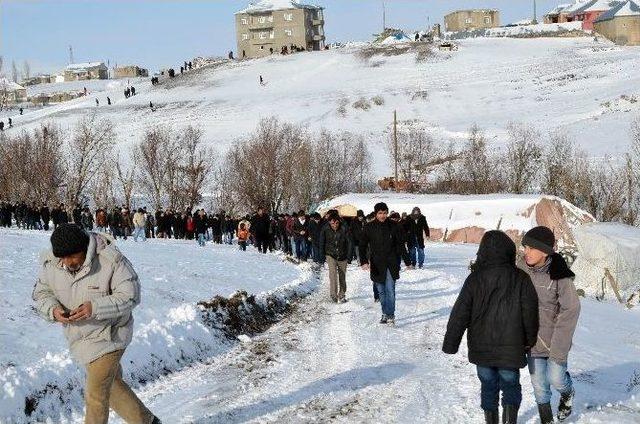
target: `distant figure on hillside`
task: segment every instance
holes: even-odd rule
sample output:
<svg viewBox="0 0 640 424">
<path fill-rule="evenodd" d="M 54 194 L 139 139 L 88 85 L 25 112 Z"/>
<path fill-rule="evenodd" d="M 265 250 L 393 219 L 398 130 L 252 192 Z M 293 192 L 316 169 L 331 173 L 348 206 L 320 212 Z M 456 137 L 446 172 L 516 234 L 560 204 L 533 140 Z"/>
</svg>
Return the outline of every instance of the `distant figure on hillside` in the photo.
<svg viewBox="0 0 640 424">
<path fill-rule="evenodd" d="M 188 69 L 191 70 L 192 68 L 192 62 L 188 62 Z"/>
<path fill-rule="evenodd" d="M 232 60 L 234 59 L 233 55 L 233 51 L 229 51 L 228 56 L 228 58 Z"/>
<path fill-rule="evenodd" d="M 19 110 L 20 115 L 23 115 L 23 109 L 22 106 Z"/>
<path fill-rule="evenodd" d="M 260 85 L 264 85 L 264 81 L 262 75 L 259 76 L 259 81 Z"/>
<path fill-rule="evenodd" d="M 274 51 L 272 46 L 270 49 L 270 54 L 273 54 L 273 50 Z"/>
<path fill-rule="evenodd" d="M 415 36 L 415 40 L 416 42 L 419 41 L 419 33 L 416 33 Z"/>
<path fill-rule="evenodd" d="M 111 105 L 111 102 L 110 97 L 107 97 L 107 104 L 110 105 Z"/>
<path fill-rule="evenodd" d="M 182 75 L 184 71 L 184 67 L 181 66 L 180 68 L 180 72 Z"/>
<path fill-rule="evenodd" d="M 9 117 L 8 119 L 8 123 L 10 128 L 12 127 L 12 118 Z"/>
<path fill-rule="evenodd" d="M 99 106 L 99 99 L 97 98 L 95 99 L 96 105 L 97 106 Z"/>
<path fill-rule="evenodd" d="M 87 94 L 87 88 L 85 87 L 83 89 L 85 97 Z"/>
<path fill-rule="evenodd" d="M 135 96 L 136 92 L 136 90 L 134 86 L 131 86 L 131 96 Z"/>
<path fill-rule="evenodd" d="M 155 111 L 154 107 L 152 102 L 150 101 L 149 105 L 152 112 Z"/>
<path fill-rule="evenodd" d="M 242 52 L 242 57 L 245 58 L 246 56 L 246 52 L 244 49 Z"/>
<path fill-rule="evenodd" d="M 3 131 L 4 129 L 4 122 L 2 121 L 0 121 L 0 131 Z"/>
</svg>

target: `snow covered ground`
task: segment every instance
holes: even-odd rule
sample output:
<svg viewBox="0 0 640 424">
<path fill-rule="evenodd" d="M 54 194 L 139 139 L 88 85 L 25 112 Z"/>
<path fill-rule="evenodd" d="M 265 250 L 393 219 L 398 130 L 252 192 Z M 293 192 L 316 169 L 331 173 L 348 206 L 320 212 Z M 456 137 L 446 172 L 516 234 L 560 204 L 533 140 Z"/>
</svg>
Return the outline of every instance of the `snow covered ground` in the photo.
<svg viewBox="0 0 640 424">
<path fill-rule="evenodd" d="M 241 288 L 257 292 L 283 285 L 317 288 L 309 268 L 284 263 L 279 255 L 263 255 L 217 246 L 200 249 L 192 243 L 158 240 L 142 243 L 118 242 L 139 272 L 143 286 L 143 304 L 137 309 L 134 341 L 124 358 L 125 374 L 147 405 L 167 423 L 194 423 L 371 422 L 382 423 L 429 422 L 448 423 L 482 423 L 475 368 L 467 362 L 465 342 L 457 356 L 444 355 L 440 350 L 450 309 L 468 272 L 467 267 L 478 246 L 434 243 L 427 245 L 427 269 L 402 272 L 397 288 L 396 328 L 378 325 L 379 305 L 373 303 L 369 275 L 352 264 L 347 272 L 349 303 L 338 305 L 328 302 L 326 270 L 320 288 L 303 300 L 296 311 L 264 333 L 240 344 L 226 341 L 199 321 L 195 302 L 217 293 L 227 294 Z M 79 389 L 84 377 L 68 357 L 60 329 L 41 321 L 30 307 L 30 293 L 37 266 L 36 253 L 48 243 L 45 234 L 3 229 L 0 233 L 0 271 L 2 275 L 0 319 L 5 323 L 0 329 L 2 396 L 0 423 L 19 422 L 24 406 L 24 396 L 49 384 L 57 387 L 72 386 L 71 390 L 50 390 L 38 413 L 53 422 L 82 422 L 82 401 Z M 625 309 L 615 304 L 585 299 L 570 359 L 577 395 L 575 415 L 567 422 L 584 423 L 636 423 L 640 421 L 640 309 Z M 524 399 L 521 411 L 522 422 L 535 423 L 538 419 L 527 372 L 522 370 Z M 151 372 L 154 361 L 162 361 L 167 372 Z M 137 383 L 147 375 L 148 384 Z"/>
<path fill-rule="evenodd" d="M 124 100 L 121 87 L 105 85 L 102 91 L 94 91 L 87 97 L 32 111 L 14 119 L 14 132 L 52 120 L 68 130 L 82 115 L 95 112 L 116 122 L 120 143 L 125 147 L 138 140 L 145 130 L 163 124 L 177 128 L 189 124 L 202 127 L 207 141 L 222 154 L 238 138 L 253 130 L 261 117 L 276 116 L 283 120 L 304 124 L 313 129 L 324 127 L 335 130 L 347 130 L 365 135 L 373 152 L 374 175 L 388 175 L 390 168 L 385 146 L 393 111 L 398 110 L 398 120 L 418 120 L 443 144 L 464 141 L 468 128 L 475 123 L 486 130 L 489 137 L 500 145 L 506 140 L 506 126 L 511 120 L 531 123 L 544 133 L 555 128 L 567 129 L 590 156 L 619 155 L 628 151 L 630 122 L 640 111 L 640 73 L 640 47 L 617 47 L 605 41 L 596 42 L 590 37 L 578 38 L 540 38 L 532 39 L 482 38 L 462 40 L 458 52 L 436 52 L 436 56 L 418 63 L 415 53 L 392 56 L 375 56 L 366 61 L 357 56 L 362 43 L 335 50 L 271 57 L 197 69 L 155 87 L 148 82 L 136 84 L 138 95 Z M 369 110 L 355 109 L 352 104 L 361 98 L 369 99 L 381 95 L 385 104 L 378 106 L 372 103 Z M 106 95 L 111 97 L 114 105 L 106 107 Z M 265 87 L 257 83 L 260 74 L 265 79 Z M 344 105 L 347 113 L 343 116 L 337 110 Z M 100 100 L 101 107 L 94 106 L 96 95 Z M 150 100 L 158 110 L 152 112 L 149 107 Z"/>
<path fill-rule="evenodd" d="M 319 291 L 306 299 L 298 311 L 253 340 L 235 347 L 213 364 L 199 364 L 155 381 L 142 389 L 141 398 L 165 421 L 174 423 L 278 423 L 291 422 L 310 423 L 333 422 L 356 423 L 482 423 L 483 419 L 479 404 L 479 386 L 474 367 L 467 362 L 465 341 L 458 356 L 447 356 L 440 351 L 450 309 L 468 272 L 467 267 L 478 246 L 471 245 L 449 245 L 432 243 L 427 246 L 428 269 L 402 272 L 397 288 L 396 328 L 378 325 L 379 305 L 373 303 L 369 275 L 352 265 L 347 272 L 349 303 L 338 305 L 329 303 L 326 276 Z M 626 310 L 614 304 L 583 300 L 583 307 L 570 358 L 570 366 L 577 391 L 575 413 L 567 423 L 636 423 L 640 421 L 640 343 L 636 337 L 640 330 L 640 309 Z M 522 369 L 523 403 L 521 410 L 522 422 L 537 423 L 538 419 L 528 373 Z"/>
<path fill-rule="evenodd" d="M 196 361 L 212 358 L 230 348 L 229 342 L 217 331 L 203 323 L 197 302 L 210 299 L 219 294 L 226 297 L 239 290 L 257 294 L 279 289 L 284 295 L 313 288 L 316 281 L 309 267 L 292 265 L 279 255 L 260 256 L 256 251 L 239 252 L 236 246 L 209 245 L 202 249 L 193 241 L 157 240 L 135 243 L 131 240 L 117 242 L 118 246 L 131 261 L 139 275 L 142 287 L 142 302 L 134 312 L 135 321 L 134 340 L 126 352 L 123 363 L 125 374 L 135 381 L 147 381 Z M 39 267 L 38 254 L 49 245 L 49 233 L 1 229 L 0 234 L 0 368 L 0 422 L 7 423 L 24 418 L 25 398 L 40 394 L 33 419 L 49 415 L 55 422 L 83 407 L 79 389 L 84 376 L 69 356 L 61 326 L 48 323 L 38 316 L 32 306 L 31 293 Z"/>
</svg>

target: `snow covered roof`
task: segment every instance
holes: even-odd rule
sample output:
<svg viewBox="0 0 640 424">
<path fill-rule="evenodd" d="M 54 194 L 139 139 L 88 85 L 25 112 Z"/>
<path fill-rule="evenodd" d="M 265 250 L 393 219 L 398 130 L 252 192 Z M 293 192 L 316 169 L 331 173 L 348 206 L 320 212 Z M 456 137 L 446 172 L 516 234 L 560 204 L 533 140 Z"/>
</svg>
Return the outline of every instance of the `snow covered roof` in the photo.
<svg viewBox="0 0 640 424">
<path fill-rule="evenodd" d="M 68 70 L 78 70 L 97 67 L 102 66 L 107 66 L 102 62 L 88 62 L 84 63 L 80 63 L 70 64 L 65 68 Z"/>
<path fill-rule="evenodd" d="M 0 88 L 4 90 L 5 88 L 9 90 L 17 90 L 24 89 L 26 88 L 6 78 L 0 78 Z"/>
<path fill-rule="evenodd" d="M 618 4 L 618 1 L 604 0 L 590 0 L 579 8 L 571 13 L 572 16 L 583 13 L 598 11 L 606 11 L 610 10 L 614 6 Z"/>
<path fill-rule="evenodd" d="M 592 1 L 593 0 L 576 0 L 574 3 L 568 6 L 562 10 L 562 13 L 569 14 L 571 14 L 585 6 L 586 4 Z"/>
<path fill-rule="evenodd" d="M 595 22 L 600 22 L 610 20 L 616 17 L 631 16 L 640 16 L 640 4 L 632 0 L 628 0 L 615 6 L 606 12 L 598 18 Z"/>
<path fill-rule="evenodd" d="M 250 3 L 248 7 L 235 13 L 237 14 L 258 13 L 278 10 L 297 9 L 321 9 L 321 7 L 316 5 L 300 3 L 296 0 L 261 0 L 255 3 Z"/>
<path fill-rule="evenodd" d="M 560 4 L 553 9 L 549 11 L 546 15 L 548 16 L 557 15 L 564 11 L 569 7 L 573 5 L 571 4 Z"/>
</svg>

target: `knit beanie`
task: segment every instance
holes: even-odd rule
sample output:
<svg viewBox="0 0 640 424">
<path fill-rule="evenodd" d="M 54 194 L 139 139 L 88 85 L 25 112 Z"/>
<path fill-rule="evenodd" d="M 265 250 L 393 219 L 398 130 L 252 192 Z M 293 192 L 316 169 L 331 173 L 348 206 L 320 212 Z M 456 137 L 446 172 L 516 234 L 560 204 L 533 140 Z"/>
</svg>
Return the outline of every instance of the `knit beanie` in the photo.
<svg viewBox="0 0 640 424">
<path fill-rule="evenodd" d="M 50 239 L 54 256 L 60 258 L 81 252 L 86 252 L 89 242 L 89 235 L 82 228 L 75 224 L 61 224 L 53 232 Z"/>
<path fill-rule="evenodd" d="M 531 229 L 525 234 L 522 240 L 522 245 L 537 249 L 549 255 L 554 255 L 555 238 L 552 230 L 544 226 L 539 226 Z"/>
<path fill-rule="evenodd" d="M 386 204 L 387 203 L 381 202 L 374 205 L 374 212 L 377 213 L 380 211 L 387 211 L 388 213 L 388 208 Z"/>
</svg>

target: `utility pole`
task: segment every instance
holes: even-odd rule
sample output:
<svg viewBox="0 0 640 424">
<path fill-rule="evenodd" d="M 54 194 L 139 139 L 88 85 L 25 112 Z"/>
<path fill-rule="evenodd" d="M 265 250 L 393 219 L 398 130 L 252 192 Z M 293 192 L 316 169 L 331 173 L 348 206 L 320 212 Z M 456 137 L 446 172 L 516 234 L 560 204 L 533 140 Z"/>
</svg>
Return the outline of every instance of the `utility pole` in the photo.
<svg viewBox="0 0 640 424">
<path fill-rule="evenodd" d="M 394 148 L 395 178 L 394 184 L 394 188 L 397 193 L 398 189 L 398 153 L 397 130 L 397 114 L 395 110 L 394 111 L 394 115 L 393 128 Z"/>
<path fill-rule="evenodd" d="M 73 50 L 71 45 L 69 45 L 69 64 L 71 64 L 75 63 L 74 60 L 73 54 Z"/>
<path fill-rule="evenodd" d="M 384 0 L 382 2 L 382 13 L 383 25 L 383 29 L 382 31 L 384 32 L 386 28 L 386 11 L 385 4 Z"/>
<path fill-rule="evenodd" d="M 532 23 L 535 24 L 537 24 L 538 23 L 537 18 L 537 1 L 535 0 L 533 0 L 533 19 Z"/>
</svg>

